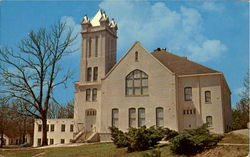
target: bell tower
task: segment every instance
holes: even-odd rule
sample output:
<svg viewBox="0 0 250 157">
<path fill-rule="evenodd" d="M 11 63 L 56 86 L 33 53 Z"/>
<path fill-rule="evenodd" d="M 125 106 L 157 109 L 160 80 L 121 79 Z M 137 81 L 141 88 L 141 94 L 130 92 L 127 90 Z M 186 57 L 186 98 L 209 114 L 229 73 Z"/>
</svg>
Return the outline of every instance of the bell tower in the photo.
<svg viewBox="0 0 250 157">
<path fill-rule="evenodd" d="M 116 63 L 116 57 L 117 35 L 117 30 L 118 28 L 116 23 L 113 18 L 110 22 L 109 18 L 103 10 L 99 10 L 96 14 L 92 20 L 91 20 L 85 15 L 81 23 L 82 29 L 81 33 L 82 37 L 82 41 L 81 45 L 82 51 L 81 50 L 80 73 L 80 82 L 81 84 L 97 82 L 100 83 L 100 81 Z"/>
</svg>

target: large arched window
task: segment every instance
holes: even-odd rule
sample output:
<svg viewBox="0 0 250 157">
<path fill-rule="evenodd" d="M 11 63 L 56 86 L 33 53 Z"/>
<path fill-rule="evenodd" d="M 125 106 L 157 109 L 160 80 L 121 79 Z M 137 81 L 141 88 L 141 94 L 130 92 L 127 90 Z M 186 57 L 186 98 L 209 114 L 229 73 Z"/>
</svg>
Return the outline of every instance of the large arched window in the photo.
<svg viewBox="0 0 250 157">
<path fill-rule="evenodd" d="M 133 71 L 127 75 L 126 80 L 126 95 L 129 96 L 133 96 L 148 95 L 148 75 L 142 71 L 138 70 L 135 70 Z"/>
</svg>

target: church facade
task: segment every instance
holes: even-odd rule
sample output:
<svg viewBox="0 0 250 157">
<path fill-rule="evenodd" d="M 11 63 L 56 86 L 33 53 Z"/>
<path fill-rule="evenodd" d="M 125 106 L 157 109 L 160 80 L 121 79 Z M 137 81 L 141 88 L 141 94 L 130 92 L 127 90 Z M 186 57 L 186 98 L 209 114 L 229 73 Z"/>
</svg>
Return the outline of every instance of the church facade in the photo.
<svg viewBox="0 0 250 157">
<path fill-rule="evenodd" d="M 48 119 L 48 138 L 49 144 L 55 144 L 75 142 L 111 141 L 109 127 L 114 125 L 125 132 L 129 127 L 154 126 L 161 126 L 180 131 L 187 129 L 198 127 L 207 122 L 212 133 L 223 133 L 231 130 L 232 115 L 231 110 L 231 93 L 223 73 L 209 68 L 191 61 L 184 57 L 178 56 L 159 48 L 151 52 L 147 51 L 137 40 L 120 60 L 116 63 L 117 32 L 118 28 L 116 23 L 112 18 L 111 22 L 105 12 L 99 10 L 91 21 L 86 15 L 81 23 L 82 29 L 81 33 L 82 37 L 80 61 L 80 80 L 75 83 L 74 114 L 74 119 Z M 39 120 L 36 119 L 34 133 L 34 146 L 39 146 L 42 134 Z"/>
<path fill-rule="evenodd" d="M 231 93 L 223 74 L 217 71 L 191 61 L 184 57 L 180 57 L 166 51 L 166 49 L 156 49 L 153 53 L 146 50 L 139 42 L 135 42 L 120 61 L 116 63 L 117 29 L 117 25 L 112 18 L 111 22 L 105 12 L 99 10 L 91 21 L 86 15 L 81 23 L 82 27 L 82 48 L 80 62 L 80 80 L 75 83 L 75 106 L 74 110 L 75 134 L 77 138 L 83 134 L 88 132 L 97 138 L 102 141 L 109 139 L 109 126 L 115 126 L 124 131 L 131 127 L 139 127 L 145 125 L 148 127 L 154 125 L 167 127 L 179 131 L 186 129 L 198 127 L 204 123 L 208 123 L 210 130 L 215 133 L 223 133 L 231 130 L 231 106 L 230 97 Z"/>
</svg>

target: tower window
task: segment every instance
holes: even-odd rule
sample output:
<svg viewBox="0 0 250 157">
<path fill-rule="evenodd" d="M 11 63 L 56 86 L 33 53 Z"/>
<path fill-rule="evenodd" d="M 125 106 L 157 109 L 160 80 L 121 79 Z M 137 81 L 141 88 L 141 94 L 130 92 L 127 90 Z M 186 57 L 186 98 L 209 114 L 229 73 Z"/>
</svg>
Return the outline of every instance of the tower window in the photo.
<svg viewBox="0 0 250 157">
<path fill-rule="evenodd" d="M 138 52 L 136 50 L 135 55 L 135 60 L 137 63 L 138 59 Z"/>
<path fill-rule="evenodd" d="M 191 101 L 192 99 L 192 87 L 185 87 L 184 90 L 184 100 L 187 101 Z"/>
<path fill-rule="evenodd" d="M 92 40 L 93 39 L 89 38 L 89 57 L 91 57 L 91 48 Z"/>
<path fill-rule="evenodd" d="M 97 89 L 95 87 L 92 91 L 92 101 L 96 101 L 97 99 Z"/>
<path fill-rule="evenodd" d="M 90 96 L 91 90 L 90 89 L 86 89 L 86 101 L 90 101 Z"/>
<path fill-rule="evenodd" d="M 93 79 L 95 82 L 98 78 L 98 67 L 94 67 L 94 74 Z"/>
<path fill-rule="evenodd" d="M 205 102 L 207 103 L 211 103 L 211 91 L 205 91 Z"/>
<path fill-rule="evenodd" d="M 91 81 L 92 68 L 90 67 L 88 68 L 87 69 L 87 81 Z"/>
<path fill-rule="evenodd" d="M 62 124 L 61 127 L 61 132 L 65 132 L 65 124 Z"/>
<path fill-rule="evenodd" d="M 99 56 L 98 55 L 98 36 L 96 36 L 95 41 L 95 57 Z"/>
</svg>

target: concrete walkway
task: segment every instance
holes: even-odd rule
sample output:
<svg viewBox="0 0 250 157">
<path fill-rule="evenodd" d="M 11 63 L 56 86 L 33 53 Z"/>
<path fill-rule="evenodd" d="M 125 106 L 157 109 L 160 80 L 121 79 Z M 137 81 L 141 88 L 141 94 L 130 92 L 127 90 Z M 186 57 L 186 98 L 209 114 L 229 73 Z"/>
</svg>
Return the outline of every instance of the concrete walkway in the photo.
<svg viewBox="0 0 250 157">
<path fill-rule="evenodd" d="M 250 130 L 248 129 L 240 129 L 242 130 L 237 130 L 230 132 L 234 134 L 239 134 L 244 135 L 249 137 L 249 132 Z"/>
</svg>

